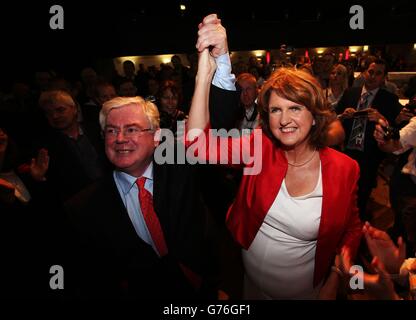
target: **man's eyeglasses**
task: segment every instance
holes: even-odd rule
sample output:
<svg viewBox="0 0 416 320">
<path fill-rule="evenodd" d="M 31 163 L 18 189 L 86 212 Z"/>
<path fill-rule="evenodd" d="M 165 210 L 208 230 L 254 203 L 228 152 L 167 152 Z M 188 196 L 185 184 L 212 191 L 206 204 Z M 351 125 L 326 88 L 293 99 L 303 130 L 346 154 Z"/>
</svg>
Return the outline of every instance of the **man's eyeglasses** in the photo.
<svg viewBox="0 0 416 320">
<path fill-rule="evenodd" d="M 131 127 L 126 127 L 122 129 L 124 130 L 120 130 L 120 128 L 110 127 L 105 127 L 104 132 L 105 136 L 110 137 L 116 137 L 122 131 L 124 137 L 129 138 L 137 137 L 139 136 L 143 136 L 146 132 L 153 131 L 153 129 L 151 128 L 142 129 L 138 127 L 133 126 Z"/>
</svg>

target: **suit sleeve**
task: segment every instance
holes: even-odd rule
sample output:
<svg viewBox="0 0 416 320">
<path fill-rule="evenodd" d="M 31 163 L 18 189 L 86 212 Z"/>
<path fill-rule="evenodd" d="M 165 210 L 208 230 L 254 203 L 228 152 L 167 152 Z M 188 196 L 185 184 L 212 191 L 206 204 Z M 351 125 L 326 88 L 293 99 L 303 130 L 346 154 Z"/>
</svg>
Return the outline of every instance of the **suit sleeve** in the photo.
<svg viewBox="0 0 416 320">
<path fill-rule="evenodd" d="M 403 106 L 400 104 L 399 99 L 396 95 L 393 95 L 393 98 L 390 100 L 392 101 L 390 106 L 386 109 L 386 115 L 385 115 L 389 122 L 390 123 L 393 125 L 395 125 L 395 120 L 396 118 L 399 114 Z"/>
<path fill-rule="evenodd" d="M 234 125 L 238 116 L 239 106 L 239 96 L 237 91 L 225 90 L 215 86 L 216 85 L 211 85 L 209 100 L 210 122 L 211 128 L 216 129 L 225 128 L 223 129 L 229 130 L 234 127 Z"/>
<path fill-rule="evenodd" d="M 340 100 L 335 107 L 335 110 L 337 114 L 342 114 L 346 108 L 347 103 L 346 102 L 347 98 L 345 93 L 347 92 L 345 90 L 344 93 L 341 98 Z"/>
</svg>

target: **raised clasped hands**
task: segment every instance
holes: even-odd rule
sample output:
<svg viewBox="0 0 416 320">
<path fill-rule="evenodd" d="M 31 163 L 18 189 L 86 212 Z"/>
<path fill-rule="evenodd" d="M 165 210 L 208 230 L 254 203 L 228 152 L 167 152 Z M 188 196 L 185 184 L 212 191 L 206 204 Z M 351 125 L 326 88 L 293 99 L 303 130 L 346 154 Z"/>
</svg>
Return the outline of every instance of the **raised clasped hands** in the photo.
<svg viewBox="0 0 416 320">
<path fill-rule="evenodd" d="M 228 52 L 227 36 L 225 28 L 222 26 L 221 21 L 216 14 L 210 14 L 204 18 L 202 22 L 198 26 L 198 38 L 196 46 L 198 52 L 202 52 L 204 49 L 209 48 L 212 56 L 216 58 Z"/>
</svg>

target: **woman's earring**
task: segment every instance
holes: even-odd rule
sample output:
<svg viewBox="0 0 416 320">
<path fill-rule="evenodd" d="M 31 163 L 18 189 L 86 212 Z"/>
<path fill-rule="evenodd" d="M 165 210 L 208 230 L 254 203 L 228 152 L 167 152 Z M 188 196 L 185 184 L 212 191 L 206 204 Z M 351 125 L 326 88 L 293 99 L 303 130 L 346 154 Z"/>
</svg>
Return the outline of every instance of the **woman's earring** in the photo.
<svg viewBox="0 0 416 320">
<path fill-rule="evenodd" d="M 314 120 L 313 118 L 312 126 L 315 126 L 316 124 L 315 118 Z"/>
</svg>

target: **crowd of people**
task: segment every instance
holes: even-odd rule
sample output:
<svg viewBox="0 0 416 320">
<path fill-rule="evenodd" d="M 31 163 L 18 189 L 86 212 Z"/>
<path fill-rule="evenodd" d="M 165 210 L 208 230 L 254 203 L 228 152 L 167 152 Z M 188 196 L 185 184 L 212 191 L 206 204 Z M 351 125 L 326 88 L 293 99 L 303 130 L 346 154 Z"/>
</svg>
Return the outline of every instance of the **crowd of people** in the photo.
<svg viewBox="0 0 416 320">
<path fill-rule="evenodd" d="M 416 89 L 412 80 L 408 86 L 409 105 L 403 106 L 398 102 L 397 89 L 387 81 L 388 65 L 382 58 L 368 56 L 361 77 L 351 80 L 350 69 L 329 55 L 310 63 L 261 69 L 252 59 L 246 67 L 231 64 L 226 31 L 216 14 L 210 14 L 198 25 L 198 59 L 186 68 L 177 55 L 172 58 L 172 66 L 156 72 L 140 66 L 138 72 L 132 60 L 123 62 L 124 75 L 108 79 L 99 76 L 90 68 L 82 70 L 81 86 L 72 86 L 65 79 L 46 72 L 37 73 L 36 88 L 15 82 L 11 95 L 3 96 L 0 106 L 0 207 L 2 215 L 2 248 L 9 259 L 2 267 L 4 294 L 12 296 L 57 298 L 226 299 L 352 299 L 363 293 L 367 299 L 414 299 L 415 288 L 410 286 L 416 267 L 414 258 L 416 247 Z M 379 167 L 388 153 L 397 154 L 398 159 L 390 179 L 390 201 L 395 215 L 393 227 L 387 231 L 371 226 L 372 212 L 368 205 L 371 193 L 376 186 Z M 175 163 L 161 163 L 155 157 L 163 143 L 163 130 L 170 130 L 176 138 L 174 142 Z M 234 163 L 235 145 L 242 145 L 241 154 L 250 158 L 251 148 L 256 149 L 252 162 L 261 163 L 261 171 L 253 175 L 243 174 L 253 163 Z M 60 264 L 65 271 L 65 289 L 56 291 L 49 287 L 49 267 Z M 221 166 L 181 163 L 180 152 L 185 147 L 195 158 Z M 357 292 L 349 283 L 357 276 L 351 269 L 362 265 L 362 285 Z M 234 130 L 238 135 L 216 136 L 211 129 Z M 25 274 L 17 280 L 10 276 L 14 273 Z M 178 130 L 181 122 L 187 130 Z M 220 144 L 208 142 L 219 138 Z"/>
</svg>

